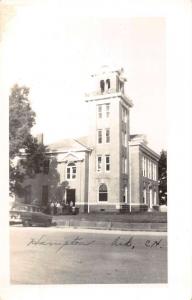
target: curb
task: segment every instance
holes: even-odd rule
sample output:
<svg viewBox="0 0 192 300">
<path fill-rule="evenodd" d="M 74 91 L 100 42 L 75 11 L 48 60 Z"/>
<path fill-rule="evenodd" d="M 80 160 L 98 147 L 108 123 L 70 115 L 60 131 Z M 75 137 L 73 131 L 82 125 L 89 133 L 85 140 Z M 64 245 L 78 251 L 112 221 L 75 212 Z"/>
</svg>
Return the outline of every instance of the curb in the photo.
<svg viewBox="0 0 192 300">
<path fill-rule="evenodd" d="M 112 230 L 133 231 L 150 231 L 167 232 L 167 223 L 131 223 L 102 221 L 82 221 L 69 219 L 64 221 L 65 220 L 55 222 L 56 226 L 56 227 L 73 228 L 80 228 L 107 230 Z"/>
</svg>

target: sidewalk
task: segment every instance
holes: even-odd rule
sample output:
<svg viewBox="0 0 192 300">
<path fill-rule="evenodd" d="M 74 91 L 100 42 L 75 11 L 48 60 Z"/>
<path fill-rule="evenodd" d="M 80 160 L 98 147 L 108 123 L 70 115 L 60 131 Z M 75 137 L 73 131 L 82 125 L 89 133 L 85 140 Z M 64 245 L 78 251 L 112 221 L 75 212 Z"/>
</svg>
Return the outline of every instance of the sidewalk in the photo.
<svg viewBox="0 0 192 300">
<path fill-rule="evenodd" d="M 124 217 L 111 216 L 109 215 L 107 219 L 105 214 L 102 219 L 101 215 L 91 217 L 87 215 L 79 215 L 75 216 L 71 215 L 66 215 L 62 216 L 53 216 L 53 223 L 55 223 L 57 227 L 74 228 L 85 228 L 89 229 L 110 230 L 133 231 L 142 231 L 163 232 L 167 232 L 167 223 L 165 218 L 162 220 L 156 220 L 157 222 L 150 221 L 145 219 L 138 215 L 138 222 L 134 219 L 127 215 L 127 217 L 123 216 Z"/>
</svg>

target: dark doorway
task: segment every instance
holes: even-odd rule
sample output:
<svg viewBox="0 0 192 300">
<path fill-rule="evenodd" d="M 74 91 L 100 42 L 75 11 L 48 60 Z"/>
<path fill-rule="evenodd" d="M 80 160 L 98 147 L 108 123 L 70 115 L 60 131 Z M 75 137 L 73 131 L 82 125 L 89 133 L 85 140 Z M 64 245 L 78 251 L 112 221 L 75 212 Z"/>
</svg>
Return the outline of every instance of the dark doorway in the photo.
<svg viewBox="0 0 192 300">
<path fill-rule="evenodd" d="M 75 206 L 75 189 L 67 189 L 67 204 L 69 204 L 71 206 Z M 73 204 L 73 205 L 70 204 L 74 203 Z"/>
</svg>

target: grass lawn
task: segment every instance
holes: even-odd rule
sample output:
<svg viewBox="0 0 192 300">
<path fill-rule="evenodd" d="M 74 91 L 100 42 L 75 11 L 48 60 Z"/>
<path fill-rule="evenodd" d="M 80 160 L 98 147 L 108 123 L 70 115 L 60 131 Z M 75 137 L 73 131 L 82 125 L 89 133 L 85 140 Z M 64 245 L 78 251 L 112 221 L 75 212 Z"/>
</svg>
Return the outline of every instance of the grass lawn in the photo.
<svg viewBox="0 0 192 300">
<path fill-rule="evenodd" d="M 75 215 L 54 216 L 55 219 L 72 219 L 76 220 L 93 221 L 106 221 L 134 223 L 166 223 L 167 221 L 167 213 L 165 212 L 150 212 L 126 213 L 122 214 L 118 213 L 108 213 L 104 212 L 100 213 L 101 212 L 97 213 L 92 213 L 88 214 L 82 213 Z"/>
</svg>

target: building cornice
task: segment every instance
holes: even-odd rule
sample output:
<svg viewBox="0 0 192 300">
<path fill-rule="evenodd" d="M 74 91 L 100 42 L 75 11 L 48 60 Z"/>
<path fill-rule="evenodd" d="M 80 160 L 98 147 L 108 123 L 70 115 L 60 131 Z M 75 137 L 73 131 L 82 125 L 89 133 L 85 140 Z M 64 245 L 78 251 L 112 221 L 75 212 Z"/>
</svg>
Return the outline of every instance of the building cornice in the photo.
<svg viewBox="0 0 192 300">
<path fill-rule="evenodd" d="M 89 96 L 85 98 L 85 102 L 97 101 L 102 100 L 114 98 L 118 98 L 119 97 L 124 100 L 125 103 L 126 101 L 126 105 L 127 103 L 129 107 L 132 107 L 133 105 L 132 100 L 130 99 L 124 94 L 120 92 L 115 92 L 117 93 L 111 93 L 99 95 Z"/>
<path fill-rule="evenodd" d="M 153 156 L 154 159 L 158 161 L 160 159 L 160 155 L 155 152 L 146 145 L 144 143 L 136 141 L 130 141 L 129 144 L 130 147 L 134 146 L 138 146 L 142 152 L 146 153 L 148 155 Z"/>
<path fill-rule="evenodd" d="M 62 149 L 64 150 L 60 149 L 62 150 L 51 150 L 46 152 L 46 154 L 57 154 L 66 153 L 71 152 L 69 153 L 82 152 L 90 152 L 93 150 L 91 149 L 74 149 L 76 150 L 72 149 Z"/>
</svg>

